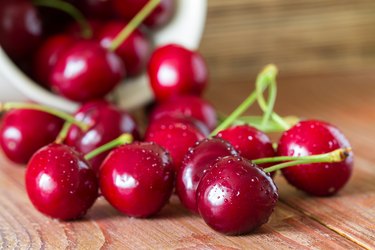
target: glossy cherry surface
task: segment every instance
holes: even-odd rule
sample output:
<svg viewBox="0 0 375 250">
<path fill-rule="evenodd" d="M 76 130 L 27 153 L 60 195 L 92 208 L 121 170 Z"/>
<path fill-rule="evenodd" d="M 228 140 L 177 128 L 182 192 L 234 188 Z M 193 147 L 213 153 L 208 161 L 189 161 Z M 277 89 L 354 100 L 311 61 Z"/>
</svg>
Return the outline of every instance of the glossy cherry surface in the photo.
<svg viewBox="0 0 375 250">
<path fill-rule="evenodd" d="M 41 149 L 35 153 L 28 164 L 25 177 L 26 183 L 26 189 L 29 197 L 34 206 L 42 213 L 53 218 L 64 220 L 71 220 L 79 218 L 85 215 L 87 211 L 94 203 L 98 195 L 98 182 L 94 172 L 81 155 L 66 145 L 53 143 Z"/>
<path fill-rule="evenodd" d="M 278 155 L 283 156 L 303 156 L 326 153 L 330 152 L 336 149 L 350 147 L 348 140 L 345 137 L 337 128 L 332 125 L 322 121 L 312 120 L 307 120 L 300 122 L 284 133 L 280 139 L 278 149 Z M 353 166 L 353 156 L 352 154 L 342 162 L 334 163 L 317 163 L 300 165 L 283 169 L 282 172 L 289 183 L 299 189 L 309 194 L 319 196 L 325 196 L 332 195 L 339 191 L 348 181 L 351 175 Z"/>
<path fill-rule="evenodd" d="M 143 24 L 150 28 L 156 28 L 161 26 L 167 23 L 171 19 L 173 15 L 175 10 L 176 0 L 161 0 L 160 4 L 157 6 L 145 20 Z M 122 17 L 125 21 L 129 21 L 150 1 L 146 0 L 113 0 L 113 5 L 115 10 L 121 18 Z"/>
<path fill-rule="evenodd" d="M 148 67 L 148 74 L 150 81 L 150 83 L 157 101 L 165 101 L 175 96 L 186 95 L 201 95 L 208 82 L 208 71 L 204 60 L 198 52 L 189 50 L 178 45 L 170 44 L 156 49 L 152 55 Z"/>
<path fill-rule="evenodd" d="M 193 125 L 180 120 L 176 120 L 175 118 L 167 117 L 156 120 L 157 124 L 149 126 L 146 132 L 145 137 L 145 141 L 155 142 L 163 147 L 171 154 L 175 168 L 176 173 L 181 165 L 183 159 L 189 148 L 194 145 L 198 141 L 203 140 L 206 136 L 200 129 Z"/>
<path fill-rule="evenodd" d="M 58 59 L 55 66 L 52 71 L 50 81 L 54 91 L 72 100 L 82 102 L 96 99 L 104 97 L 107 94 L 116 86 L 125 75 L 124 65 L 119 57 L 113 53 L 106 50 L 97 43 L 93 41 L 80 40 L 68 48 Z"/>
<path fill-rule="evenodd" d="M 2 121 L 0 127 L 0 144 L 2 149 L 7 158 L 16 163 L 21 164 L 26 164 L 34 153 L 42 147 L 54 141 L 62 128 L 64 121 L 59 118 L 41 111 L 22 109 L 8 111 L 2 118 Z"/>
<path fill-rule="evenodd" d="M 238 152 L 228 142 L 218 138 L 214 138 L 210 139 L 205 139 L 196 143 L 194 147 L 190 148 L 184 158 L 176 177 L 176 192 L 182 204 L 192 212 L 198 212 L 196 198 L 196 191 L 199 183 L 202 177 L 213 165 L 220 157 L 231 156 L 239 156 Z"/>
<path fill-rule="evenodd" d="M 275 156 L 277 154 L 273 148 L 272 143 L 270 139 L 266 134 L 259 130 L 251 126 L 247 125 L 238 125 L 226 129 L 221 131 L 217 135 L 217 137 L 222 138 L 228 141 L 239 152 L 241 156 L 249 160 L 254 160 L 256 159 Z M 265 168 L 274 165 L 274 163 L 270 163 L 266 164 L 260 164 L 259 167 Z"/>
<path fill-rule="evenodd" d="M 134 217 L 148 217 L 154 215 L 161 210 L 163 206 L 167 203 L 172 193 L 174 182 L 174 172 L 170 156 L 166 151 L 156 144 L 144 142 L 136 142 L 136 143 L 124 145 L 113 150 L 108 156 L 104 162 L 100 170 L 100 187 L 103 195 L 109 203 L 124 214 Z"/>
<path fill-rule="evenodd" d="M 131 115 L 124 110 L 121 110 L 115 106 L 103 100 L 98 100 L 96 101 L 92 101 L 84 104 L 79 108 L 75 114 L 76 119 L 90 125 L 89 131 L 84 132 L 76 126 L 72 126 L 69 131 L 65 143 L 73 147 L 81 153 L 86 154 L 100 146 L 118 137 L 124 133 L 131 133 L 135 141 L 140 139 L 137 125 Z M 94 169 L 97 173 L 102 162 L 109 152 L 105 152 L 98 155 L 89 161 L 93 169 Z"/>
<path fill-rule="evenodd" d="M 188 117 L 192 117 L 204 123 L 211 131 L 217 126 L 217 115 L 215 110 L 211 104 L 210 104 L 202 98 L 197 96 L 180 96 L 167 101 L 156 106 L 153 110 L 150 116 L 151 121 L 160 117 L 167 115 L 183 115 Z"/>
<path fill-rule="evenodd" d="M 197 190 L 197 199 L 198 209 L 200 214 L 208 225 L 215 230 L 225 234 L 235 235 L 248 233 L 258 228 L 267 222 L 275 207 L 278 197 L 277 188 L 272 179 L 268 174 L 264 173 L 261 169 L 244 158 L 229 156 L 220 159 L 202 178 Z"/>
<path fill-rule="evenodd" d="M 59 34 L 50 37 L 45 40 L 37 51 L 34 57 L 33 64 L 33 69 L 34 73 L 33 74 L 39 83 L 45 86 L 49 86 L 49 81 L 51 72 L 57 61 L 62 52 L 66 49 L 76 41 L 76 39 L 69 35 L 63 34 Z"/>
<path fill-rule="evenodd" d="M 17 60 L 30 55 L 39 44 L 43 33 L 42 22 L 38 11 L 29 0 L 2 0 L 0 3 L 0 45 L 8 54 L 12 58 Z"/>
<path fill-rule="evenodd" d="M 114 52 L 123 60 L 128 77 L 139 75 L 143 70 L 145 70 L 152 51 L 151 41 L 144 32 L 139 29 L 135 29 L 131 34 Z M 127 23 L 119 21 L 112 21 L 104 25 L 98 37 L 100 43 L 104 48 L 108 48 L 111 44 L 114 39 L 120 32 L 123 28 L 127 26 Z"/>
</svg>

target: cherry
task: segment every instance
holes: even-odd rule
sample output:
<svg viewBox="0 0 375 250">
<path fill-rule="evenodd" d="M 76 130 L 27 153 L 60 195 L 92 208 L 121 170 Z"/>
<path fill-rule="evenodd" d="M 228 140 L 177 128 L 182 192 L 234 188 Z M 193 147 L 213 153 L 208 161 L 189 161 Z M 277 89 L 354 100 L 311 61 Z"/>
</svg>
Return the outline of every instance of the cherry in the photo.
<svg viewBox="0 0 375 250">
<path fill-rule="evenodd" d="M 161 210 L 163 206 L 167 203 L 172 193 L 174 182 L 174 172 L 170 156 L 166 151 L 156 144 L 144 142 L 138 142 L 121 146 L 113 150 L 108 156 L 101 167 L 100 172 L 100 187 L 103 195 L 109 203 L 124 214 L 134 217 L 148 217 L 154 215 Z"/>
<path fill-rule="evenodd" d="M 40 43 L 42 34 L 43 34 L 42 23 L 38 10 L 33 5 L 30 1 L 24 0 L 2 0 L 0 3 L 0 45 L 8 54 L 12 58 L 16 60 L 29 56 Z"/>
<path fill-rule="evenodd" d="M 112 4 L 112 0 L 73 0 L 75 1 L 71 1 L 82 10 L 86 16 L 99 19 L 106 19 L 110 18 L 114 16 L 114 12 Z"/>
<path fill-rule="evenodd" d="M 161 26 L 167 23 L 172 17 L 174 13 L 175 7 L 175 0 L 162 0 L 155 9 L 144 21 L 143 24 L 150 28 L 156 28 Z M 114 8 L 118 15 L 128 21 L 132 19 L 135 15 L 141 11 L 141 10 L 146 4 L 149 0 L 113 0 L 113 4 Z"/>
<path fill-rule="evenodd" d="M 212 105 L 203 99 L 199 97 L 195 96 L 180 96 L 167 101 L 156 106 L 153 110 L 150 116 L 151 121 L 165 115 L 182 115 L 194 118 L 204 123 L 211 131 L 217 126 L 217 115 L 215 110 Z"/>
<path fill-rule="evenodd" d="M 245 159 L 240 157 L 229 156 L 220 159 L 215 164 L 202 178 L 197 189 L 197 201 L 198 209 L 200 214 L 208 225 L 215 230 L 225 234 L 235 235 L 248 233 L 258 228 L 263 224 L 267 222 L 275 206 L 278 199 L 278 195 L 277 188 L 270 176 L 254 164 Z"/>
<path fill-rule="evenodd" d="M 115 106 L 103 100 L 96 100 L 84 104 L 76 111 L 75 116 L 77 120 L 82 121 L 89 125 L 90 128 L 84 132 L 78 126 L 72 126 L 68 132 L 68 134 L 65 143 L 71 146 L 80 152 L 86 154 L 125 133 L 130 133 L 134 139 L 140 139 L 140 137 L 137 126 L 133 118 L 124 110 L 120 110 Z M 98 155 L 89 161 L 95 172 L 98 173 L 100 165 L 108 153 L 107 152 Z"/>
<path fill-rule="evenodd" d="M 165 101 L 175 96 L 191 94 L 192 95 L 201 95 L 206 86 L 208 81 L 208 76 L 207 67 L 203 59 L 199 53 L 185 48 L 175 44 L 170 44 L 157 48 L 152 55 L 148 67 L 148 74 L 150 81 L 150 83 L 157 101 Z"/>
<path fill-rule="evenodd" d="M 207 136 L 195 126 L 181 121 L 175 120 L 171 120 L 171 118 L 162 118 L 166 123 L 158 123 L 157 125 L 151 126 L 147 129 L 145 136 L 145 140 L 151 142 L 155 142 L 163 147 L 171 154 L 175 168 L 176 173 L 177 172 L 182 162 L 184 155 L 188 152 L 189 147 L 193 146 L 196 142 L 205 138 Z"/>
<path fill-rule="evenodd" d="M 217 137 L 222 138 L 226 140 L 239 152 L 241 156 L 249 160 L 254 160 L 256 159 L 275 156 L 276 154 L 271 141 L 267 135 L 261 131 L 255 128 L 248 125 L 238 125 L 226 129 L 221 131 L 217 135 Z M 273 164 L 260 164 L 259 167 L 265 168 L 270 166 Z"/>
<path fill-rule="evenodd" d="M 51 73 L 50 82 L 54 91 L 72 100 L 76 101 L 83 102 L 104 97 L 107 94 L 116 86 L 125 75 L 125 71 L 124 66 L 120 58 L 113 53 L 103 49 L 100 45 L 93 41 L 82 40 L 75 43 L 74 45 L 67 48 L 57 61 L 56 64 Z"/>
<path fill-rule="evenodd" d="M 114 52 L 123 60 L 125 67 L 128 76 L 135 76 L 141 73 L 145 68 L 151 54 L 151 42 L 149 38 L 139 29 L 135 29 L 126 39 Z M 119 21 L 113 21 L 109 22 L 102 27 L 101 31 L 98 36 L 99 41 L 104 48 L 109 48 L 111 44 L 114 39 L 120 32 L 123 28 L 127 26 L 127 23 Z"/>
<path fill-rule="evenodd" d="M 278 149 L 278 155 L 283 156 L 305 156 L 326 153 L 336 149 L 351 147 L 348 141 L 344 136 L 337 128 L 330 124 L 322 121 L 312 120 L 306 120 L 300 122 L 287 131 L 283 133 L 280 139 Z M 300 165 L 283 169 L 282 172 L 289 183 L 299 189 L 311 195 L 322 196 L 332 195 L 339 191 L 348 181 L 351 175 L 353 166 L 353 157 L 351 153 L 344 161 L 333 163 L 313 163 Z"/>
<path fill-rule="evenodd" d="M 75 41 L 73 37 L 66 34 L 59 34 L 50 37 L 46 39 L 36 53 L 34 57 L 33 64 L 34 70 L 33 70 L 35 78 L 39 81 L 38 82 L 45 86 L 49 86 L 48 82 L 50 78 L 50 74 L 58 59 L 62 52 L 67 48 L 72 45 Z"/>
<path fill-rule="evenodd" d="M 80 24 L 76 22 L 70 22 L 65 28 L 65 32 L 68 34 L 77 38 L 85 38 L 85 34 Z M 89 27 L 92 32 L 92 34 L 91 38 L 96 39 L 97 39 L 100 33 L 102 28 L 103 28 L 104 24 L 102 21 L 95 19 L 89 19 L 88 18 L 87 23 Z"/>
<path fill-rule="evenodd" d="M 238 152 L 227 142 L 219 138 L 214 138 L 210 139 L 205 139 L 197 142 L 195 146 L 189 149 L 176 176 L 176 192 L 182 204 L 187 208 L 193 212 L 198 212 L 196 200 L 196 191 L 199 183 L 203 175 L 205 174 L 218 158 L 226 156 L 239 156 Z"/>
<path fill-rule="evenodd" d="M 35 110 L 21 109 L 19 110 L 12 110 L 8 112 L 3 116 L 0 129 L 0 144 L 7 158 L 16 163 L 21 164 L 26 164 L 35 152 L 42 147 L 54 141 L 62 128 L 63 120 L 50 114 Z"/>
<path fill-rule="evenodd" d="M 26 190 L 31 201 L 35 208 L 45 215 L 62 220 L 72 220 L 82 217 L 93 204 L 98 196 L 98 182 L 94 172 L 91 168 L 86 160 L 78 153 L 68 146 L 61 144 L 52 143 L 36 152 L 33 156 L 28 164 L 25 177 L 26 183 Z"/>
</svg>

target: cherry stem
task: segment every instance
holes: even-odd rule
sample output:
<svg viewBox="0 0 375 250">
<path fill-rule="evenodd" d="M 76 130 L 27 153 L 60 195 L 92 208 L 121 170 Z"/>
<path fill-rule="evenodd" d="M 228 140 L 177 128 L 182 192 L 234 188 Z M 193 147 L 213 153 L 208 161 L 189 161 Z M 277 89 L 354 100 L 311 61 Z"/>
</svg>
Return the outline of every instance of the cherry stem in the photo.
<svg viewBox="0 0 375 250">
<path fill-rule="evenodd" d="M 115 51 L 131 34 L 148 16 L 156 7 L 161 1 L 162 0 L 150 0 L 137 14 L 120 32 L 113 40 L 108 48 L 111 51 Z"/>
<path fill-rule="evenodd" d="M 283 163 L 277 164 L 271 167 L 265 168 L 263 171 L 267 173 L 276 171 L 284 168 L 298 165 L 302 164 L 321 163 L 331 163 L 344 161 L 350 154 L 352 150 L 351 148 L 342 148 L 334 150 L 328 153 L 314 155 L 306 156 L 284 156 L 264 158 L 251 161 L 256 164 L 271 163 L 273 162 L 288 161 Z"/>
<path fill-rule="evenodd" d="M 36 110 L 51 114 L 64 120 L 67 122 L 77 125 L 78 127 L 84 131 L 88 131 L 89 125 L 82 122 L 78 121 L 72 116 L 62 111 L 57 110 L 46 106 L 30 103 L 7 102 L 4 103 L 0 103 L 0 112 L 5 112 L 14 109 L 23 109 Z"/>
<path fill-rule="evenodd" d="M 242 116 L 244 117 L 239 117 L 235 122 L 234 124 L 239 124 L 237 125 L 245 124 L 250 125 L 266 133 L 283 132 L 285 131 L 285 127 L 282 126 L 278 123 L 273 120 L 268 121 L 264 127 L 262 123 L 264 117 L 260 116 Z M 299 122 L 300 120 L 298 117 L 294 116 L 287 116 L 282 118 L 289 126 L 293 126 Z"/>
<path fill-rule="evenodd" d="M 63 143 L 67 136 L 69 130 L 72 124 L 71 122 L 65 122 L 63 126 L 63 127 L 55 140 L 55 143 L 59 144 Z"/>
<path fill-rule="evenodd" d="M 61 0 L 33 0 L 33 4 L 39 6 L 52 8 L 60 10 L 70 15 L 81 27 L 82 32 L 82 36 L 85 38 L 91 38 L 93 34 L 90 24 L 87 21 L 84 16 L 76 7 L 69 3 Z"/>
<path fill-rule="evenodd" d="M 255 90 L 228 116 L 221 124 L 220 122 L 219 126 L 215 128 L 215 130 L 211 132 L 210 136 L 214 136 L 219 132 L 227 128 L 233 124 L 237 119 L 239 117 L 257 100 L 258 94 L 257 90 Z M 263 89 L 262 88 L 262 92 L 267 87 L 267 83 L 269 83 L 269 82 L 268 78 L 274 74 L 275 74 L 276 67 L 273 66 L 275 65 L 267 65 L 261 72 L 258 77 L 259 82 L 260 81 L 265 81 L 265 83 L 261 85 Z"/>
<path fill-rule="evenodd" d="M 130 134 L 125 133 L 127 134 L 123 134 L 117 138 L 101 146 L 86 154 L 85 157 L 86 160 L 89 160 L 102 153 L 112 149 L 121 145 L 128 144 L 132 142 L 133 140 L 133 136 Z"/>
</svg>

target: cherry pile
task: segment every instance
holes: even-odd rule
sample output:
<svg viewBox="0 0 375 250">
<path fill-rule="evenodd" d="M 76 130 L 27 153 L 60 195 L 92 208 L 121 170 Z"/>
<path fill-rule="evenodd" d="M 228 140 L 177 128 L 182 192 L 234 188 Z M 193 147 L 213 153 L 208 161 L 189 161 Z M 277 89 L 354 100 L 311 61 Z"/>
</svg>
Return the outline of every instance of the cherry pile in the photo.
<svg viewBox="0 0 375 250">
<path fill-rule="evenodd" d="M 27 193 L 34 207 L 45 215 L 62 220 L 74 220 L 83 217 L 101 195 L 116 209 L 127 216 L 143 218 L 155 215 L 166 205 L 173 194 L 178 196 L 182 205 L 192 212 L 199 214 L 210 227 L 224 234 L 235 235 L 252 232 L 268 221 L 277 203 L 279 195 L 273 177 L 279 169 L 290 184 L 309 195 L 318 196 L 331 196 L 341 190 L 349 180 L 353 165 L 353 154 L 348 141 L 336 127 L 323 121 L 283 117 L 274 112 L 277 68 L 269 64 L 259 75 L 256 81 L 256 88 L 229 116 L 219 118 L 215 109 L 209 102 L 198 96 L 195 88 L 187 88 L 190 95 L 170 90 L 171 85 L 159 85 L 162 94 L 149 114 L 149 122 L 144 134 L 130 114 L 103 100 L 86 102 L 72 115 L 47 107 L 29 103 L 2 103 L 0 108 L 4 113 L 0 129 L 0 144 L 7 159 L 16 163 L 27 164 L 25 179 Z M 183 84 L 191 84 L 199 72 L 185 73 L 186 68 L 180 66 L 187 63 L 186 58 L 174 63 L 179 66 L 175 68 L 181 78 L 171 78 Z M 263 116 L 242 116 L 245 111 L 256 101 L 263 111 Z M 282 133 L 278 143 L 273 143 L 267 135 L 269 131 Z M 268 100 L 263 94 L 268 90 Z"/>
</svg>

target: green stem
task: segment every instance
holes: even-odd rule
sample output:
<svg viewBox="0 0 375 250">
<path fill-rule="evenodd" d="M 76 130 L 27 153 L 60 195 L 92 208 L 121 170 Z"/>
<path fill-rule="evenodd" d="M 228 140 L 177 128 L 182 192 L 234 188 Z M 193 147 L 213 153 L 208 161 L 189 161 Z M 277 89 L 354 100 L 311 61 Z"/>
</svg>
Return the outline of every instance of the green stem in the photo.
<svg viewBox="0 0 375 250">
<path fill-rule="evenodd" d="M 118 146 L 130 143 L 134 140 L 133 139 L 132 135 L 128 134 L 122 134 L 122 135 L 112 141 L 108 142 L 108 143 L 101 146 L 92 151 L 85 155 L 85 159 L 88 160 L 89 160 L 100 154 L 104 152 L 112 149 Z"/>
<path fill-rule="evenodd" d="M 108 48 L 111 51 L 115 51 L 128 37 L 144 20 L 156 7 L 161 1 L 162 0 L 150 0 L 142 9 L 141 11 L 137 13 L 137 14 L 115 38 L 112 42 Z"/>
<path fill-rule="evenodd" d="M 55 141 L 55 143 L 59 144 L 63 143 L 67 136 L 69 130 L 72 124 L 71 122 L 65 122 L 62 129 L 61 130 L 57 137 Z"/>
<path fill-rule="evenodd" d="M 0 105 L 0 112 L 5 112 L 14 109 L 26 109 L 42 111 L 58 117 L 66 121 L 76 125 L 81 129 L 85 132 L 89 127 L 90 126 L 82 122 L 78 121 L 72 116 L 62 111 L 54 109 L 46 106 L 30 103 L 7 102 L 1 104 Z"/>
<path fill-rule="evenodd" d="M 287 161 L 288 162 L 281 163 L 264 169 L 265 172 L 271 172 L 279 170 L 287 167 L 294 166 L 302 164 L 321 163 L 329 163 L 340 162 L 346 159 L 350 154 L 352 148 L 341 148 L 328 153 L 315 155 L 305 156 L 285 156 L 265 158 L 255 160 L 251 161 L 256 164 L 270 163 L 273 162 Z"/>
<path fill-rule="evenodd" d="M 39 6 L 52 8 L 60 10 L 68 14 L 74 19 L 75 19 L 80 26 L 81 26 L 82 32 L 82 36 L 85 38 L 91 38 L 93 34 L 91 27 L 87 21 L 84 16 L 76 7 L 69 3 L 61 0 L 33 0 L 33 4 Z"/>
<path fill-rule="evenodd" d="M 224 120 L 219 126 L 215 128 L 215 130 L 211 132 L 210 137 L 214 136 L 219 132 L 227 128 L 233 124 L 239 116 L 240 117 L 257 99 L 257 91 L 255 90 Z M 268 83 L 268 79 L 266 76 L 269 74 L 273 74 L 270 72 L 274 71 L 274 68 L 269 65 L 263 69 L 258 78 L 263 81 L 267 81 Z M 261 85 L 265 88 L 267 87 L 267 83 Z"/>
<path fill-rule="evenodd" d="M 236 124 L 240 125 L 242 124 L 246 124 L 254 127 L 266 133 L 283 132 L 285 131 L 285 128 L 283 127 L 278 123 L 273 120 L 271 120 L 264 126 L 262 126 L 263 117 L 261 116 L 242 116 L 244 117 L 240 117 L 233 123 Z M 300 120 L 298 117 L 294 116 L 287 116 L 282 118 L 289 126 L 293 126 L 299 122 Z"/>
</svg>

